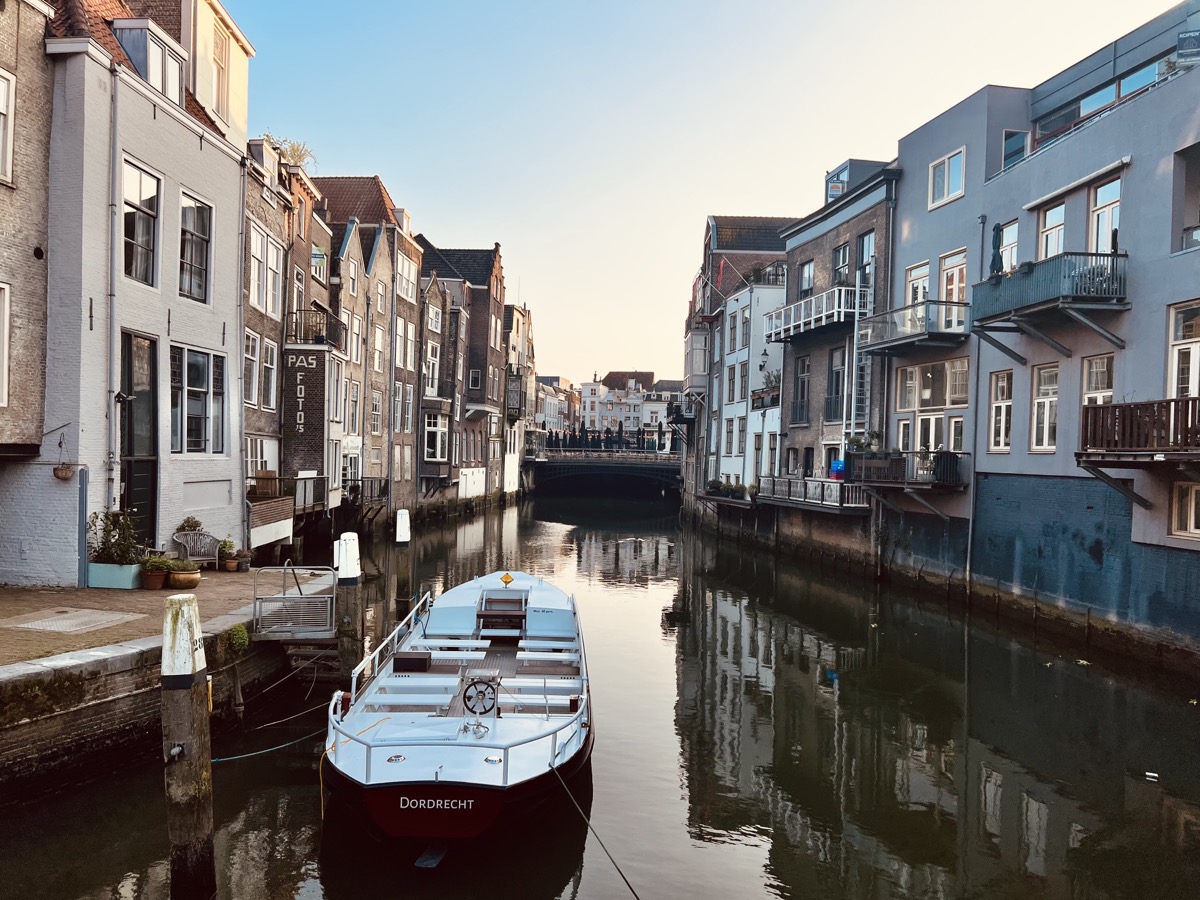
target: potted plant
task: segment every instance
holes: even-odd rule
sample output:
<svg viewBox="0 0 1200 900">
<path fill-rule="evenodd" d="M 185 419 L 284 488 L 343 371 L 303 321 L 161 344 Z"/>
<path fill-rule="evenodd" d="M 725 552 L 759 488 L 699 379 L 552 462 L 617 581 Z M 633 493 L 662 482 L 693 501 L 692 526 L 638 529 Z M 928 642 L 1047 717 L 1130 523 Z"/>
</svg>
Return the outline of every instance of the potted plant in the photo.
<svg viewBox="0 0 1200 900">
<path fill-rule="evenodd" d="M 240 548 L 236 551 L 237 571 L 242 572 L 248 572 L 250 567 L 252 552 L 249 548 Z"/>
<path fill-rule="evenodd" d="M 199 566 L 195 562 L 188 560 L 176 559 L 171 561 L 171 565 L 168 584 L 173 589 L 188 589 L 198 587 L 201 577 Z"/>
<path fill-rule="evenodd" d="M 172 566 L 173 560 L 162 556 L 149 556 L 142 559 L 141 564 L 141 587 L 145 590 L 162 590 Z"/>
<path fill-rule="evenodd" d="M 139 584 L 140 554 L 135 535 L 132 515 L 128 511 L 114 509 L 94 513 L 89 517 L 88 536 L 88 586 L 98 588 L 133 589 Z"/>
<path fill-rule="evenodd" d="M 194 532 L 203 531 L 203 524 L 199 519 L 193 516 L 186 516 L 175 529 L 176 532 Z"/>
<path fill-rule="evenodd" d="M 223 565 L 226 571 L 232 572 L 237 570 L 238 566 L 238 561 L 235 554 L 235 547 L 230 534 L 226 538 L 220 542 L 218 549 L 218 554 Z"/>
</svg>

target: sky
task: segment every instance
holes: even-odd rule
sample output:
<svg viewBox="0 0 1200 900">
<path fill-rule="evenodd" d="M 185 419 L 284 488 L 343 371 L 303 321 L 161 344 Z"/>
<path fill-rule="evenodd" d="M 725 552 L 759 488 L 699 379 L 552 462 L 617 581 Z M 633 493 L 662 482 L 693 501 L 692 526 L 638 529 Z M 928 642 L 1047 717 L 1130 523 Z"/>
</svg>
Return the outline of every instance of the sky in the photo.
<svg viewBox="0 0 1200 900">
<path fill-rule="evenodd" d="M 656 378 L 682 378 L 685 318 L 708 215 L 804 216 L 821 206 L 824 174 L 848 158 L 893 159 L 899 139 L 987 83 L 1032 87 L 1174 5 L 1163 0 L 1014 0 L 993 4 L 959 0 L 837 0 L 610 0 L 606 3 L 365 0 L 344 4 L 306 1 L 222 0 L 257 51 L 250 65 L 250 131 L 307 142 L 316 156 L 315 175 L 380 175 L 396 203 L 410 211 L 413 228 L 441 247 L 486 249 L 500 242 L 508 301 L 531 309 L 538 372 L 581 383 L 611 370 L 654 371 Z"/>
</svg>

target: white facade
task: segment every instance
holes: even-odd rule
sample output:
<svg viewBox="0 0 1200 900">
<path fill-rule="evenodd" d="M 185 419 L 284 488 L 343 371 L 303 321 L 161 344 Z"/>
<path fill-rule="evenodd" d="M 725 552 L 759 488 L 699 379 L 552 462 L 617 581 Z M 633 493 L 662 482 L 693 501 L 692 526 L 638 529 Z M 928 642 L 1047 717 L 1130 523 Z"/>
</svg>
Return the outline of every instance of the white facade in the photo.
<svg viewBox="0 0 1200 900">
<path fill-rule="evenodd" d="M 149 543 L 165 548 L 183 517 L 195 515 L 209 533 L 245 544 L 241 370 L 242 150 L 203 126 L 125 65 L 115 65 L 97 42 L 83 38 L 47 39 L 56 75 L 50 167 L 52 184 L 49 225 L 55 252 L 50 255 L 46 421 L 60 426 L 45 437 L 41 454 L 48 459 L 63 456 L 83 466 L 77 502 L 54 509 L 52 522 L 38 530 L 54 561 L 43 570 L 0 574 L 0 579 L 82 585 L 85 568 L 81 529 L 87 514 L 122 505 L 150 518 Z M 246 107 L 245 49 L 234 41 L 229 58 L 242 58 L 231 70 L 231 109 Z M 123 441 L 123 425 L 142 439 L 136 453 Z M 38 506 L 38 496 L 7 498 L 19 508 Z M 181 265 L 181 240 L 193 249 L 187 265 Z"/>
<path fill-rule="evenodd" d="M 765 453 L 769 443 L 766 430 L 767 410 L 753 410 L 752 394 L 765 386 L 774 372 L 776 379 L 782 365 L 782 344 L 765 342 L 764 331 L 764 314 L 781 308 L 786 292 L 782 285 L 749 285 L 728 299 L 723 306 L 720 366 L 717 373 L 718 391 L 709 395 L 721 397 L 715 432 L 716 460 L 715 477 L 728 484 L 752 485 L 767 468 L 760 464 L 756 473 L 754 448 L 759 444 Z M 778 401 L 776 401 L 774 433 L 778 434 Z"/>
<path fill-rule="evenodd" d="M 634 383 L 628 384 L 624 390 L 612 389 L 600 382 L 589 382 L 582 385 L 581 419 L 589 431 L 602 434 L 609 428 L 614 436 L 621 430 L 625 436 L 632 439 L 644 420 L 645 393 L 641 385 Z"/>
</svg>

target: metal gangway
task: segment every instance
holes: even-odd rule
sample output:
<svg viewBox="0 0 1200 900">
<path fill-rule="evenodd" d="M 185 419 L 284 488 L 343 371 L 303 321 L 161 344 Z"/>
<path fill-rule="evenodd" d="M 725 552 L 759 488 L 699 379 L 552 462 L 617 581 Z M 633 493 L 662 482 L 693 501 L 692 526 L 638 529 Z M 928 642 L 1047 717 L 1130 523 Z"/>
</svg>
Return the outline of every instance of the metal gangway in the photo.
<svg viewBox="0 0 1200 900">
<path fill-rule="evenodd" d="M 294 566 L 289 561 L 282 566 L 260 568 L 255 572 L 254 583 L 253 621 L 253 639 L 286 642 L 328 640 L 336 637 L 334 612 L 337 578 L 334 568 L 318 566 Z"/>
</svg>

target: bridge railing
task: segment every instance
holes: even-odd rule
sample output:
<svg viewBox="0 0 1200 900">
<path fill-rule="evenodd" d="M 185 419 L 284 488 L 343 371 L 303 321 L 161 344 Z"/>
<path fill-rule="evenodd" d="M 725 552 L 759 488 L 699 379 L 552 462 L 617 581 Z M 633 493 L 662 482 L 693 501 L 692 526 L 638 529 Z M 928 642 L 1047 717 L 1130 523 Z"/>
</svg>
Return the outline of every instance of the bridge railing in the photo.
<svg viewBox="0 0 1200 900">
<path fill-rule="evenodd" d="M 543 457 L 546 461 L 579 462 L 586 460 L 596 462 L 651 463 L 672 464 L 678 466 L 681 460 L 681 454 L 677 452 L 664 452 L 628 449 L 546 449 Z"/>
</svg>

